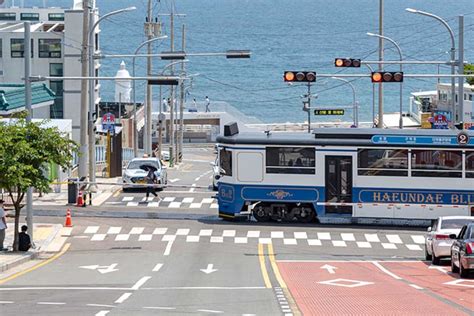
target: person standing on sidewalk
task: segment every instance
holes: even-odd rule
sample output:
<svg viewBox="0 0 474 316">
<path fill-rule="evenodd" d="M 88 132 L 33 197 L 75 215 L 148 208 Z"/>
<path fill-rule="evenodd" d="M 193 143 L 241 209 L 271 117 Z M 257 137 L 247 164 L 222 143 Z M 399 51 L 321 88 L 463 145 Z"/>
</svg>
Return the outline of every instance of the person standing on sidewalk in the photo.
<svg viewBox="0 0 474 316">
<path fill-rule="evenodd" d="M 205 112 L 210 112 L 210 101 L 208 96 L 206 96 L 205 101 L 206 105 Z"/>
<path fill-rule="evenodd" d="M 5 232 L 7 228 L 6 217 L 5 211 L 4 208 L 4 202 L 1 198 L 0 200 L 0 251 L 7 250 L 7 248 L 4 248 L 3 245 L 5 238 Z"/>
</svg>

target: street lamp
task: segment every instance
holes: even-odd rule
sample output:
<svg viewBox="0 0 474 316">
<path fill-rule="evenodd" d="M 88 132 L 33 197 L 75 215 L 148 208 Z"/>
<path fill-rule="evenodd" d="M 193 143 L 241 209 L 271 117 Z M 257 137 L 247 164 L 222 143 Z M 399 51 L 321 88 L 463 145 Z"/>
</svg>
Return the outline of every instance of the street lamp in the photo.
<svg viewBox="0 0 474 316">
<path fill-rule="evenodd" d="M 134 157 L 138 157 L 138 137 L 137 120 L 137 116 L 136 111 L 137 113 L 136 102 L 136 86 L 135 84 L 136 80 L 134 80 L 133 83 L 133 93 L 134 115 L 133 125 L 134 133 Z M 134 55 L 137 55 L 140 49 L 147 44 L 155 41 L 164 39 L 168 37 L 169 36 L 163 35 L 165 36 L 161 36 L 150 39 L 143 42 L 139 45 L 135 51 Z M 132 76 L 135 77 L 135 62 L 136 56 L 134 56 L 132 60 Z"/>
<path fill-rule="evenodd" d="M 94 126 L 92 114 L 95 109 L 95 79 L 89 79 L 89 112 L 88 116 L 89 148 L 89 182 L 95 182 L 95 172 L 96 168 L 95 153 L 95 139 Z M 94 56 L 95 49 L 94 36 L 94 31 L 101 21 L 113 15 L 131 11 L 136 10 L 135 6 L 130 7 L 114 11 L 106 14 L 97 20 L 92 26 L 89 31 L 88 42 L 88 50 L 89 62 L 88 69 L 89 77 L 95 77 Z M 94 17 L 94 10 L 90 10 L 90 21 L 93 21 Z"/>
<path fill-rule="evenodd" d="M 401 49 L 399 45 L 392 39 L 388 37 L 378 34 L 370 33 L 370 32 L 366 35 L 373 37 L 377 37 L 386 40 L 390 42 L 397 48 L 399 55 L 400 62 L 404 61 L 403 60 Z M 399 109 L 400 113 L 399 120 L 399 128 L 403 130 L 403 116 L 402 112 L 403 108 L 403 81 L 400 81 L 400 100 Z M 402 72 L 402 63 L 400 63 L 400 72 Z"/>
<path fill-rule="evenodd" d="M 452 128 L 455 118 L 455 76 L 454 78 L 455 72 L 455 37 L 453 31 L 447 22 L 440 17 L 436 15 L 427 12 L 414 9 L 410 8 L 406 8 L 407 12 L 418 14 L 430 17 L 438 21 L 445 26 L 449 33 L 451 38 L 451 75 L 453 75 L 451 79 L 451 98 L 452 102 L 451 107 L 452 118 L 451 119 L 450 125 Z M 460 103 L 461 105 L 462 95 L 460 95 Z M 463 61 L 459 61 L 460 63 Z"/>
<path fill-rule="evenodd" d="M 335 76 L 329 78 L 331 78 L 332 79 L 342 81 L 350 85 L 353 95 L 353 105 L 354 119 L 353 117 L 355 127 L 358 127 L 359 120 L 358 119 L 358 112 L 356 100 L 356 94 L 354 85 L 349 81 L 345 79 L 338 77 L 333 77 Z"/>
</svg>

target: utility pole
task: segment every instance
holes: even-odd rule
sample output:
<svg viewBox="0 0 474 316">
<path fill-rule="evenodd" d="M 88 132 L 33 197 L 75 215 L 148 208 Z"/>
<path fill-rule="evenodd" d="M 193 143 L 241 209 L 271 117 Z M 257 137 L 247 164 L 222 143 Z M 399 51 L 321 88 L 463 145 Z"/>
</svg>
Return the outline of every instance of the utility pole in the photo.
<svg viewBox="0 0 474 316">
<path fill-rule="evenodd" d="M 87 87 L 89 83 L 85 80 L 81 80 L 81 85 L 80 128 L 80 138 L 78 174 L 80 178 L 86 177 L 87 173 L 88 148 L 87 137 L 87 129 L 88 107 L 87 99 L 88 93 Z M 81 76 L 85 78 L 88 74 L 88 67 L 87 58 L 88 42 L 89 20 L 89 1 L 83 0 L 83 17 L 82 40 L 81 63 Z"/>
<path fill-rule="evenodd" d="M 184 80 L 181 80 L 180 89 L 180 108 L 179 131 L 178 137 L 177 156 L 177 161 L 180 162 L 182 161 L 182 149 L 183 145 L 184 127 L 184 92 Z M 185 51 L 185 26 L 183 23 L 182 28 L 182 51 Z M 181 63 L 181 75 L 184 75 L 185 71 L 185 62 Z"/>
<path fill-rule="evenodd" d="M 379 84 L 378 91 L 378 121 L 377 126 L 378 128 L 382 128 L 384 127 L 383 118 L 384 113 L 383 104 L 383 84 Z M 384 0 L 379 0 L 379 30 L 378 34 L 382 36 L 383 36 L 383 24 L 384 4 Z M 383 38 L 379 38 L 379 61 L 383 61 L 384 57 L 383 46 L 384 42 Z M 379 64 L 378 70 L 381 71 L 383 70 L 383 64 Z"/>
<path fill-rule="evenodd" d="M 32 114 L 32 100 L 31 73 L 31 45 L 30 22 L 25 20 L 24 25 L 24 59 L 25 95 L 25 107 L 27 111 L 27 115 L 26 120 L 29 124 L 31 122 Z M 30 237 L 33 242 L 33 230 L 34 232 L 33 223 L 33 211 L 32 207 L 33 195 L 33 188 L 28 186 L 26 200 L 27 200 L 26 211 L 27 226 L 29 227 Z"/>
<path fill-rule="evenodd" d="M 152 109 L 152 85 L 147 85 L 146 91 L 147 91 L 146 105 L 145 109 L 146 109 L 145 131 L 144 135 L 145 135 L 144 149 L 145 153 L 151 154 L 152 150 L 152 137 L 151 133 L 152 127 L 152 119 L 151 115 Z M 152 0 L 148 0 L 148 4 L 147 21 L 148 25 L 152 25 Z M 147 76 L 150 76 L 152 72 L 152 58 L 147 56 Z M 153 38 L 153 30 L 151 26 L 145 28 L 147 33 L 146 35 L 149 41 Z M 147 45 L 148 54 L 152 54 L 152 44 L 150 41 Z"/>
<path fill-rule="evenodd" d="M 458 45 L 458 74 L 464 74 L 464 16 L 460 14 L 459 18 L 459 22 Z M 459 76 L 458 81 L 458 111 L 454 112 L 458 114 L 458 121 L 462 123 L 461 129 L 464 129 L 464 78 Z"/>
<path fill-rule="evenodd" d="M 311 91 L 310 93 L 311 88 L 311 84 L 312 83 L 308 82 L 307 91 L 307 96 L 308 114 L 308 133 L 311 133 Z"/>
<path fill-rule="evenodd" d="M 174 157 L 173 153 L 174 141 L 174 105 L 174 87 L 172 84 L 170 87 L 170 105 L 169 103 L 170 111 L 170 122 L 169 135 L 170 139 L 169 156 L 169 166 L 172 167 L 174 166 Z M 170 48 L 171 52 L 174 52 L 174 11 L 173 6 L 171 6 L 170 23 Z M 174 74 L 174 66 L 171 66 L 170 71 L 171 69 L 171 76 L 175 75 Z"/>
</svg>

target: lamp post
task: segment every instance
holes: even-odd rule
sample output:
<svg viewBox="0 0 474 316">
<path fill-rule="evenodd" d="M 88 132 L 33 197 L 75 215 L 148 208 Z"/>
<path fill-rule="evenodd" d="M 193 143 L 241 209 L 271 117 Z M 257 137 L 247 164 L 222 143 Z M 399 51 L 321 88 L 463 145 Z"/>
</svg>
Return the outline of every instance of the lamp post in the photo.
<svg viewBox="0 0 474 316">
<path fill-rule="evenodd" d="M 374 126 L 372 127 L 375 127 L 375 88 L 376 84 L 374 82 L 372 85 L 372 120 Z M 365 66 L 371 71 L 369 72 L 374 72 L 374 71 L 373 67 L 368 64 L 365 64 Z"/>
<path fill-rule="evenodd" d="M 390 42 L 397 48 L 399 55 L 400 62 L 404 61 L 403 60 L 401 49 L 399 45 L 392 39 L 386 36 L 385 36 L 378 34 L 371 33 L 367 33 L 368 36 L 381 38 Z M 399 128 L 403 130 L 403 116 L 402 112 L 403 108 L 403 83 L 401 80 L 400 85 L 400 100 L 399 109 L 400 113 L 399 120 Z M 400 72 L 404 71 L 403 70 L 402 63 L 400 63 Z"/>
<path fill-rule="evenodd" d="M 134 157 L 138 157 L 138 136 L 137 121 L 137 117 L 136 110 L 137 112 L 136 101 L 136 90 L 135 79 L 133 82 L 133 94 L 134 118 L 133 122 L 134 138 Z M 150 39 L 143 42 L 139 45 L 135 51 L 134 55 L 135 55 L 137 55 L 140 49 L 147 44 L 155 41 L 160 40 L 167 38 L 166 34 L 165 36 L 161 36 Z M 135 77 L 135 64 L 136 56 L 132 57 L 132 76 Z"/>
<path fill-rule="evenodd" d="M 356 100 L 356 94 L 354 85 L 349 81 L 345 79 L 338 77 L 336 77 L 332 76 L 331 79 L 342 81 L 346 83 L 351 87 L 353 95 L 353 111 L 354 119 L 353 117 L 355 127 L 358 127 L 359 120 L 358 119 L 358 112 Z"/>
<path fill-rule="evenodd" d="M 95 79 L 89 79 L 89 112 L 88 117 L 89 147 L 89 182 L 95 182 L 95 172 L 96 168 L 95 155 L 95 141 L 94 124 L 92 114 L 95 109 Z M 89 31 L 88 44 L 88 50 L 89 64 L 88 69 L 89 77 L 95 77 L 94 56 L 95 49 L 94 36 L 94 31 L 101 21 L 111 16 L 122 13 L 132 11 L 136 9 L 136 7 L 129 7 L 123 9 L 117 10 L 106 14 L 97 20 L 92 26 Z M 90 10 L 90 21 L 94 21 L 94 10 Z"/>
<path fill-rule="evenodd" d="M 440 17 L 436 15 L 427 12 L 414 9 L 410 8 L 407 8 L 406 11 L 412 13 L 418 14 L 430 17 L 440 22 L 448 31 L 450 35 L 451 39 L 451 75 L 454 75 L 451 79 L 451 101 L 452 99 L 451 110 L 452 118 L 449 124 L 452 129 L 455 118 L 455 76 L 454 78 L 455 72 L 455 39 L 453 31 L 447 22 Z M 459 99 L 461 100 L 462 95 Z"/>
</svg>

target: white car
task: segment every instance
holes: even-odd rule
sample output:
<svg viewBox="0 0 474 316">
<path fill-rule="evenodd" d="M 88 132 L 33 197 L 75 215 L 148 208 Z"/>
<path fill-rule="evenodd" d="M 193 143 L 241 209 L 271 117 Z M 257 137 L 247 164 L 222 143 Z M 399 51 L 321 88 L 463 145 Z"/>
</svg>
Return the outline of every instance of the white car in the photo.
<svg viewBox="0 0 474 316">
<path fill-rule="evenodd" d="M 217 191 L 218 187 L 218 182 L 221 176 L 220 173 L 220 169 L 218 165 L 218 158 L 216 158 L 215 162 L 211 162 L 210 164 L 211 164 L 213 170 L 212 181 L 212 189 L 215 191 Z"/>
<path fill-rule="evenodd" d="M 452 246 L 454 240 L 448 236 L 452 234 L 458 235 L 462 227 L 467 224 L 474 221 L 474 217 L 470 216 L 443 216 L 434 221 L 432 226 L 428 228 L 428 232 L 425 239 L 425 256 L 426 260 L 431 260 L 433 265 L 439 265 L 441 257 L 442 258 L 450 257 L 451 246 Z"/>
<path fill-rule="evenodd" d="M 159 159 L 155 158 L 133 158 L 129 163 L 123 173 L 122 179 L 123 183 L 123 189 L 124 191 L 130 188 L 143 188 L 146 186 L 140 186 L 140 184 L 146 184 L 147 182 L 146 176 L 147 176 L 149 168 L 153 168 L 157 179 L 158 184 L 167 185 L 167 172 L 166 168 L 161 163 Z"/>
</svg>

